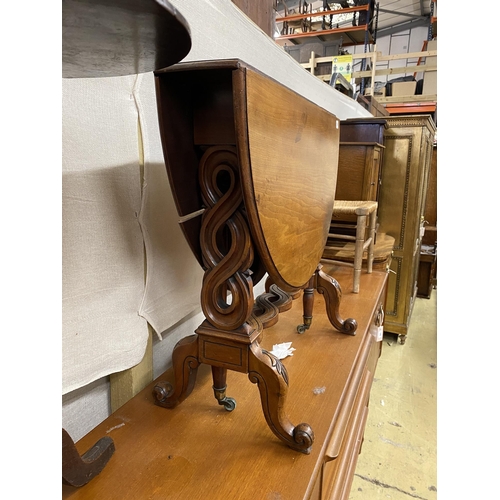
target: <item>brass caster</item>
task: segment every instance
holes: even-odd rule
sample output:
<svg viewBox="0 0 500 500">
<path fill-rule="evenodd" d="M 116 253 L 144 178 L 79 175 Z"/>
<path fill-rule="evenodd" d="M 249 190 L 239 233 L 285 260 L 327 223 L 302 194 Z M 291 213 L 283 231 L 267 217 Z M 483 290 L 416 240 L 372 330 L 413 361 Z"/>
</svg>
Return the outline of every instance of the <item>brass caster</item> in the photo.
<svg viewBox="0 0 500 500">
<path fill-rule="evenodd" d="M 297 333 L 301 334 L 305 333 L 306 330 L 309 329 L 309 325 L 302 324 L 297 326 Z"/>
<path fill-rule="evenodd" d="M 229 397 L 225 397 L 224 399 L 218 401 L 219 405 L 223 405 L 226 411 L 230 412 L 234 410 L 236 407 L 236 400 L 233 398 Z"/>
<path fill-rule="evenodd" d="M 312 317 L 304 316 L 303 318 L 305 323 L 297 326 L 297 331 L 299 334 L 303 334 L 305 331 L 309 329 L 312 323 Z"/>
<path fill-rule="evenodd" d="M 222 387 L 224 388 L 219 388 L 213 387 L 215 397 L 219 405 L 223 405 L 226 411 L 232 412 L 236 407 L 236 400 L 233 398 L 225 396 L 227 386 Z"/>
</svg>

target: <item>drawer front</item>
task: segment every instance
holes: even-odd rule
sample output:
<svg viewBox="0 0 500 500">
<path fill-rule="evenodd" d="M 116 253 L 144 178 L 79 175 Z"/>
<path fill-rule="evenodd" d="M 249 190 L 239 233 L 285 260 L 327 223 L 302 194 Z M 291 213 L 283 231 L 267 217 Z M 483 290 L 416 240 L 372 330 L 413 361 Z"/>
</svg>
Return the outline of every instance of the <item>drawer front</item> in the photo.
<svg viewBox="0 0 500 500">
<path fill-rule="evenodd" d="M 370 389 L 373 378 L 373 373 L 365 369 L 353 410 L 350 416 L 346 432 L 337 455 L 334 460 L 326 455 L 323 467 L 322 482 L 322 500 L 338 500 L 343 499 L 346 491 L 349 492 L 355 465 L 359 453 L 363 435 Z"/>
<path fill-rule="evenodd" d="M 383 322 L 385 317 L 384 306 L 386 293 L 384 288 L 380 296 L 372 317 L 371 323 L 364 339 L 347 393 L 346 398 L 343 404 L 331 439 L 326 450 L 321 476 L 317 482 L 321 481 L 321 493 L 319 497 L 323 500 L 347 500 L 348 498 L 357 461 L 361 449 L 368 412 L 368 407 L 371 387 L 377 363 L 381 353 L 382 342 L 377 340 L 377 335 L 383 328 Z"/>
</svg>

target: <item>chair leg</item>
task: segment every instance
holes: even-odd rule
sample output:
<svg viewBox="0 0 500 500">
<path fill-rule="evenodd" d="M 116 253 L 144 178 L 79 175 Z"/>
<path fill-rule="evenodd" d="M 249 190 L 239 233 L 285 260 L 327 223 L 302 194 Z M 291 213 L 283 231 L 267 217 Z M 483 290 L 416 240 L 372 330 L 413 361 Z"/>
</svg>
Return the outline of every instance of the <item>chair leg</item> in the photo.
<svg viewBox="0 0 500 500">
<path fill-rule="evenodd" d="M 373 268 L 374 252 L 374 248 L 375 236 L 377 212 L 375 209 L 370 215 L 369 229 L 369 233 L 370 243 L 368 248 L 367 261 L 367 272 L 368 274 L 372 273 Z"/>
<path fill-rule="evenodd" d="M 356 240 L 355 245 L 354 264 L 353 293 L 359 293 L 359 288 L 360 276 L 362 267 L 363 249 L 365 239 L 366 223 L 366 215 L 360 215 L 357 217 Z"/>
</svg>

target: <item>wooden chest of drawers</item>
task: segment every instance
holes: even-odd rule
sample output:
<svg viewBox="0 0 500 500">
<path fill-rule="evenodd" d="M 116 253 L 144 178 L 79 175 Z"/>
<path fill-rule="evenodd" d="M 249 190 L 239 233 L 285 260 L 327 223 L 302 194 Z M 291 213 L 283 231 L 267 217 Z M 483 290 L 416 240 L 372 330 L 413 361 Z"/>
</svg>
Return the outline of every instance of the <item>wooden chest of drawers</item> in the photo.
<svg viewBox="0 0 500 500">
<path fill-rule="evenodd" d="M 273 435 L 266 424 L 262 411 L 257 388 L 242 373 L 228 372 L 228 395 L 236 399 L 237 407 L 230 414 L 214 402 L 209 365 L 200 365 L 196 386 L 191 395 L 176 408 L 169 410 L 154 405 L 152 393 L 153 383 L 123 406 L 76 444 L 82 454 L 101 437 L 109 436 L 114 440 L 116 451 L 102 472 L 80 490 L 63 484 L 63 499 L 120 500 L 151 498 L 177 500 L 209 500 L 232 499 L 247 500 L 279 498 L 290 500 L 347 500 L 366 421 L 369 393 L 382 343 L 375 340 L 377 326 L 382 320 L 388 273 L 375 271 L 372 275 L 362 274 L 360 294 L 343 294 L 342 311 L 358 321 L 357 335 L 351 336 L 335 332 L 326 316 L 323 297 L 316 293 L 313 322 L 310 329 L 302 335 L 296 334 L 296 326 L 302 322 L 302 300 L 294 301 L 292 309 L 281 314 L 279 323 L 264 331 L 263 347 L 271 350 L 274 343 L 291 342 L 296 351 L 282 362 L 289 376 L 289 390 L 286 409 L 292 422 L 309 422 L 316 436 L 309 455 L 292 450 Z M 352 281 L 351 271 L 342 267 L 324 266 L 325 271 L 336 278 L 344 288 Z M 169 377 L 168 370 L 161 378 Z"/>
</svg>

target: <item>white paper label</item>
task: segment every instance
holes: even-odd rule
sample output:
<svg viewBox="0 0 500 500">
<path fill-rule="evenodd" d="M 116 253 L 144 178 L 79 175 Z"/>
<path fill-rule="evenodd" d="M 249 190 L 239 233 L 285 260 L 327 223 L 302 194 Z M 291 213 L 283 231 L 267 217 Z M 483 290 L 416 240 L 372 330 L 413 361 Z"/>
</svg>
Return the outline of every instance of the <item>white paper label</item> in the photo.
<svg viewBox="0 0 500 500">
<path fill-rule="evenodd" d="M 377 328 L 376 341 L 382 341 L 383 339 L 383 325 L 382 325 L 378 327 Z"/>
<path fill-rule="evenodd" d="M 420 230 L 420 238 L 424 238 L 423 237 L 425 233 L 425 227 L 421 227 Z"/>
</svg>

